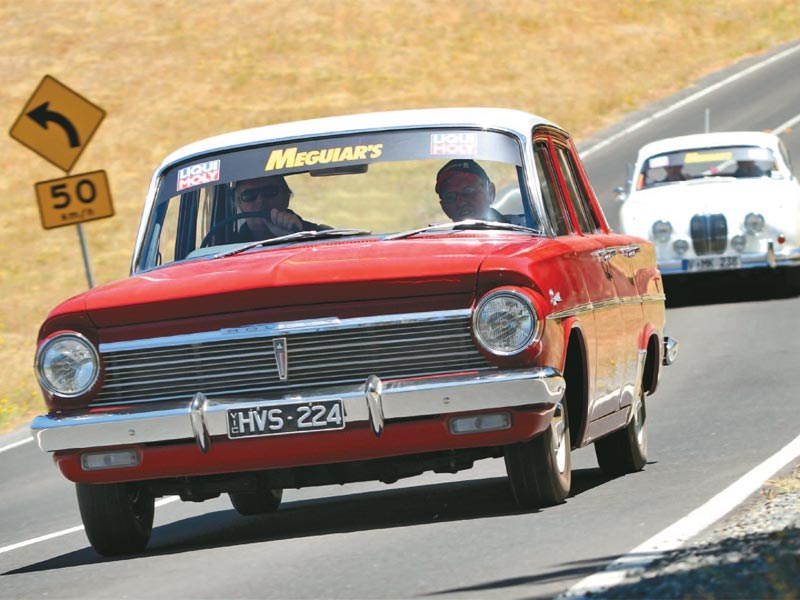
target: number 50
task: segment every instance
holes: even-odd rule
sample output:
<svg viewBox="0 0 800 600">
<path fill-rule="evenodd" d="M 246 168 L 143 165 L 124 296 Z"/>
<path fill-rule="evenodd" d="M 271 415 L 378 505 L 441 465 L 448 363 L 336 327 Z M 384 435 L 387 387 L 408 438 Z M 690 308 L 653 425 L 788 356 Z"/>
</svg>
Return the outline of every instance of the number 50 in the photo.
<svg viewBox="0 0 800 600">
<path fill-rule="evenodd" d="M 107 177 L 105 171 L 96 171 L 37 183 L 35 186 L 43 228 L 47 229 L 109 217 L 114 215 Z"/>
<path fill-rule="evenodd" d="M 75 186 L 75 194 L 81 203 L 88 204 L 95 200 L 97 193 L 95 185 L 90 179 L 80 179 Z M 53 208 L 60 209 L 66 208 L 70 203 L 72 199 L 67 189 L 69 184 L 63 183 L 51 186 L 50 192 L 53 199 L 63 198 L 62 202 L 54 203 Z"/>
</svg>

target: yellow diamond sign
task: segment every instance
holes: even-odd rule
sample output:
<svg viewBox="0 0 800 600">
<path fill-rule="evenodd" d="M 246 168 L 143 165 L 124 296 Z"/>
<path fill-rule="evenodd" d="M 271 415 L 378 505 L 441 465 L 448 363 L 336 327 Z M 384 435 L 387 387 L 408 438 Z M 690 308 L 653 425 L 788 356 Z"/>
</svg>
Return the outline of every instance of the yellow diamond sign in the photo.
<svg viewBox="0 0 800 600">
<path fill-rule="evenodd" d="M 105 111 L 50 76 L 45 76 L 10 130 L 10 136 L 65 171 L 70 171 L 105 116 Z"/>
</svg>

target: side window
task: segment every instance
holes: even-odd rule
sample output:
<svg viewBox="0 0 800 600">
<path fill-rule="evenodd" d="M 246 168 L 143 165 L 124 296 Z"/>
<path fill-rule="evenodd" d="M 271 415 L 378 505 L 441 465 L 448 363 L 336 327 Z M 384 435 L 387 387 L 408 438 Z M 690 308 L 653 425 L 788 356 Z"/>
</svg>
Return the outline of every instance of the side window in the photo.
<svg viewBox="0 0 800 600">
<path fill-rule="evenodd" d="M 552 167 L 546 143 L 542 142 L 536 142 L 534 150 L 534 161 L 541 188 L 541 192 L 545 211 L 556 235 L 566 235 L 570 233 L 565 212 L 559 198 L 557 190 L 557 185 L 554 180 Z"/>
<path fill-rule="evenodd" d="M 564 177 L 578 221 L 579 226 L 582 232 L 587 233 L 593 233 L 600 231 L 600 226 L 592 209 L 591 204 L 577 172 L 577 167 L 574 163 L 573 158 L 564 147 L 557 147 L 556 153 L 561 171 Z"/>
</svg>

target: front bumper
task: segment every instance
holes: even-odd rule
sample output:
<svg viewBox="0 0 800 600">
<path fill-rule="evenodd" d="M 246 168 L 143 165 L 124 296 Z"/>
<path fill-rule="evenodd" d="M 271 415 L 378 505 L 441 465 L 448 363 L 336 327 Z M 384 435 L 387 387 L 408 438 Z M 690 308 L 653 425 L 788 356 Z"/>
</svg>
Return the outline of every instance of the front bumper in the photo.
<svg viewBox="0 0 800 600">
<path fill-rule="evenodd" d="M 712 255 L 688 258 L 658 259 L 657 265 L 662 275 L 685 274 L 699 274 L 712 272 L 754 269 L 774 269 L 780 267 L 800 267 L 800 248 L 782 252 L 776 252 L 771 241 L 766 253 L 753 253 L 738 255 L 740 262 L 738 266 L 730 266 L 720 265 L 720 260 L 724 255 Z M 699 259 L 709 259 L 709 266 L 705 268 L 690 269 L 689 260 L 697 261 Z"/>
<path fill-rule="evenodd" d="M 551 408 L 564 396 L 565 382 L 560 373 L 548 366 L 522 370 L 497 370 L 475 371 L 460 374 L 382 381 L 371 375 L 363 385 L 329 388 L 308 394 L 295 394 L 274 398 L 207 399 L 200 391 L 191 399 L 166 403 L 88 408 L 82 411 L 36 417 L 31 424 L 32 433 L 42 451 L 52 451 L 167 442 L 194 439 L 203 452 L 208 452 L 215 436 L 228 437 L 227 410 L 274 403 L 342 399 L 345 425 L 367 422 L 375 435 L 380 436 L 387 421 L 437 415 L 529 406 L 543 410 Z"/>
</svg>

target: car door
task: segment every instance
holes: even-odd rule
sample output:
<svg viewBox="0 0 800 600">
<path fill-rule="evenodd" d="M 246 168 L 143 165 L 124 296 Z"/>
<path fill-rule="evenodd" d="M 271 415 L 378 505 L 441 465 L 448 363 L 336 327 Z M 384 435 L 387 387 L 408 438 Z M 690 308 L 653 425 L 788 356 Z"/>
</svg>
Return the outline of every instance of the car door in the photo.
<svg viewBox="0 0 800 600">
<path fill-rule="evenodd" d="M 589 420 L 595 420 L 618 410 L 623 376 L 621 357 L 624 352 L 622 315 L 613 280 L 612 248 L 604 237 L 596 235 L 586 235 L 580 229 L 569 189 L 559 162 L 557 147 L 567 143 L 554 132 L 546 136 L 541 135 L 535 138 L 534 147 L 535 160 L 540 177 L 551 177 L 553 181 L 552 208 L 546 210 L 557 236 L 563 236 L 574 252 L 574 258 L 582 275 L 584 288 L 588 302 L 584 307 L 584 323 L 590 318 L 593 335 L 586 341 L 592 354 L 589 393 Z"/>
<path fill-rule="evenodd" d="M 602 215 L 572 143 L 556 144 L 555 149 L 558 163 L 566 185 L 579 229 L 586 235 L 597 239 L 602 245 L 602 257 L 606 267 L 606 275 L 613 284 L 621 318 L 621 328 L 617 335 L 616 361 L 620 386 L 619 403 L 613 410 L 629 405 L 633 400 L 644 355 L 639 350 L 640 344 L 639 340 L 643 325 L 643 311 L 640 291 L 637 287 L 637 273 L 643 266 L 641 248 L 634 238 L 610 232 L 603 222 Z"/>
</svg>

